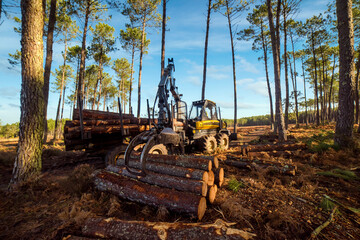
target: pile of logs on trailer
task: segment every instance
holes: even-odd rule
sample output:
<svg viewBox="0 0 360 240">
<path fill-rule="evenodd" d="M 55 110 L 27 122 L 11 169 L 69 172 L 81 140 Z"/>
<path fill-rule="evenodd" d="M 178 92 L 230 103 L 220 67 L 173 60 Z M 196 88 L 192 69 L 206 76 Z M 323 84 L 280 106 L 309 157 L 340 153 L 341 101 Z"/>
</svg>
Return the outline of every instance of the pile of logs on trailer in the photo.
<svg viewBox="0 0 360 240">
<path fill-rule="evenodd" d="M 219 167 L 219 162 L 216 157 L 202 156 L 164 155 L 149 154 L 146 165 L 146 176 L 137 176 L 127 171 L 124 160 L 119 158 L 116 165 L 108 165 L 106 169 L 97 171 L 94 175 L 95 188 L 101 191 L 106 191 L 128 200 L 157 207 L 163 206 L 170 210 L 194 216 L 201 220 L 205 213 L 207 205 L 207 200 L 210 204 L 214 202 L 218 188 L 223 184 L 224 178 L 224 172 L 223 168 Z M 140 169 L 140 154 L 134 153 L 131 157 L 129 164 L 130 168 Z"/>
<path fill-rule="evenodd" d="M 120 117 L 120 113 L 91 110 L 83 110 L 82 114 L 83 136 L 81 136 L 81 126 L 79 110 L 74 108 L 72 121 L 66 121 L 64 129 L 64 138 L 66 150 L 78 150 L 85 149 L 89 151 L 106 150 L 121 143 L 128 138 L 133 137 L 144 131 L 149 129 L 148 120 L 147 118 L 142 118 L 138 119 L 131 114 L 123 114 Z"/>
</svg>

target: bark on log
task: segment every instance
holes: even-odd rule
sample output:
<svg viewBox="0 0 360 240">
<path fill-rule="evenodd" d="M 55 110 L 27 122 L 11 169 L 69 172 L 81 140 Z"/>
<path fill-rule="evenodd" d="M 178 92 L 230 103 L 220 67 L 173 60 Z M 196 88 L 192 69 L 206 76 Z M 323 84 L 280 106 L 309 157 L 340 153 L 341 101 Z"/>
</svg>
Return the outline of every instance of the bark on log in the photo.
<svg viewBox="0 0 360 240">
<path fill-rule="evenodd" d="M 119 125 L 120 127 L 121 121 L 120 119 L 111 119 L 109 120 L 84 120 L 83 123 L 84 126 L 94 126 L 111 125 Z M 71 131 L 72 128 L 78 126 L 80 126 L 80 121 L 78 120 L 74 120 L 72 121 L 66 121 L 64 128 Z M 132 124 L 131 119 L 123 119 L 123 124 Z"/>
<path fill-rule="evenodd" d="M 190 193 L 182 192 L 147 184 L 113 173 L 102 170 L 95 173 L 95 178 L 94 183 L 97 190 L 109 192 L 125 199 L 153 206 L 160 206 L 162 205 L 171 210 L 186 213 L 195 216 L 201 221 L 206 209 L 206 201 L 204 197 Z"/>
<path fill-rule="evenodd" d="M 149 154 L 147 160 L 148 161 L 167 164 L 172 165 L 174 165 L 187 168 L 192 168 L 204 170 L 209 170 L 209 172 L 212 168 L 212 162 L 214 161 L 207 159 L 209 158 L 204 158 L 195 156 L 177 155 L 167 155 Z M 140 154 L 142 153 L 134 152 L 133 152 L 131 156 L 132 159 L 140 159 Z"/>
<path fill-rule="evenodd" d="M 273 151 L 279 151 L 292 150 L 290 151 L 297 150 L 303 150 L 307 149 L 307 145 L 305 144 L 268 144 L 264 145 L 251 145 L 247 146 L 248 151 L 251 152 Z"/>
<path fill-rule="evenodd" d="M 121 126 L 119 125 L 110 125 L 92 126 L 88 126 L 84 125 L 84 132 L 90 132 L 93 134 L 110 134 L 116 132 L 120 132 L 121 130 Z M 74 126 L 76 127 L 67 128 L 67 135 L 71 138 L 72 135 L 75 135 L 80 132 L 80 126 Z M 140 131 L 139 130 L 141 126 L 133 124 L 127 124 L 122 126 L 125 131 L 127 129 L 136 131 Z"/>
<path fill-rule="evenodd" d="M 93 110 L 84 109 L 82 113 L 83 117 L 83 120 L 103 120 L 116 119 L 120 119 L 120 114 L 115 112 L 109 112 Z M 73 120 L 80 120 L 79 115 L 79 109 L 74 109 L 73 114 Z M 123 114 L 123 119 L 135 118 L 134 117 L 134 115 L 130 114 Z"/>
<path fill-rule="evenodd" d="M 220 219 L 216 220 L 214 224 L 188 223 L 174 222 L 176 223 L 137 221 L 129 221 L 112 218 L 104 219 L 106 218 L 91 218 L 87 220 L 82 228 L 82 232 L 85 236 L 97 238 L 126 239 L 132 240 L 137 239 L 152 240 L 156 239 L 165 240 L 169 239 L 176 240 L 190 239 L 195 240 L 202 240 L 206 239 L 219 240 L 231 239 L 245 240 L 249 240 L 257 236 L 255 234 L 236 229 L 230 227 L 236 223 L 227 223 Z"/>
<path fill-rule="evenodd" d="M 261 158 L 278 157 L 287 158 L 297 156 L 301 156 L 303 150 L 292 151 L 288 150 L 282 151 L 277 151 L 273 150 L 275 151 L 253 152 L 248 152 L 247 157 L 257 158 Z"/>
<path fill-rule="evenodd" d="M 173 165 L 170 165 L 161 163 L 151 162 L 147 162 L 146 165 L 146 169 L 153 172 L 174 176 L 191 179 L 197 180 L 201 180 L 207 183 L 209 178 L 208 173 L 207 171 L 191 168 L 186 168 Z M 129 163 L 129 166 L 136 169 L 141 169 L 140 161 L 135 159 L 131 159 Z M 122 166 L 126 165 L 124 159 L 118 159 L 117 161 L 117 165 Z"/>
<path fill-rule="evenodd" d="M 280 173 L 294 176 L 296 171 L 296 166 L 291 164 L 276 162 L 268 162 L 261 160 L 256 160 L 258 159 L 253 160 L 245 159 L 237 159 L 235 160 L 225 160 L 224 163 L 231 166 L 235 166 L 235 167 L 248 169 L 259 168 L 265 169 L 270 167 L 274 170 Z"/>
<path fill-rule="evenodd" d="M 147 171 L 146 176 L 144 177 L 134 175 L 128 172 L 125 167 L 121 167 L 112 165 L 108 165 L 106 170 L 112 172 L 119 174 L 123 176 L 132 178 L 142 182 L 150 184 L 177 190 L 185 192 L 189 192 L 206 197 L 207 193 L 207 184 L 203 181 L 184 178 L 156 173 L 155 172 Z"/>
<path fill-rule="evenodd" d="M 218 168 L 213 171 L 214 172 L 214 176 L 215 178 L 214 183 L 219 187 L 221 187 L 224 181 L 224 169 L 222 168 Z"/>
</svg>

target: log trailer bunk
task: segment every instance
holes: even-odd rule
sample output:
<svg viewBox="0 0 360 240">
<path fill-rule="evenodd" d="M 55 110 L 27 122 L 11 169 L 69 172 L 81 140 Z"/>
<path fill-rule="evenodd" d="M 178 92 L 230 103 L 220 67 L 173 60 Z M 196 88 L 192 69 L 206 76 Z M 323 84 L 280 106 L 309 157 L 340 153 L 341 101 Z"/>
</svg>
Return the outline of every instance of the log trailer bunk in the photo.
<svg viewBox="0 0 360 240">
<path fill-rule="evenodd" d="M 175 79 L 173 75 L 175 68 L 173 59 L 168 59 L 168 64 L 164 71 L 159 84 L 157 94 L 154 103 L 152 114 L 150 114 L 150 109 L 148 103 L 148 114 L 149 126 L 153 126 L 150 130 L 142 132 L 132 139 L 126 149 L 124 158 L 126 168 L 130 173 L 141 176 L 145 176 L 146 166 L 146 160 L 149 153 L 158 154 L 185 154 L 185 149 L 191 150 L 194 147 L 209 153 L 213 152 L 218 146 L 226 150 L 229 146 L 229 136 L 230 132 L 226 128 L 226 123 L 219 118 L 215 102 L 207 100 L 194 101 L 190 111 L 190 119 L 187 115 L 187 104 L 181 100 L 182 95 L 178 93 L 178 89 L 175 84 Z M 133 151 L 138 151 L 141 150 L 140 159 L 141 169 L 134 169 L 129 166 L 130 157 Z M 124 149 L 120 147 L 109 153 L 106 157 L 106 163 L 115 163 L 123 150 Z M 157 102 L 158 106 L 158 117 L 155 122 L 155 107 Z M 169 102 L 170 91 L 175 102 Z"/>
</svg>

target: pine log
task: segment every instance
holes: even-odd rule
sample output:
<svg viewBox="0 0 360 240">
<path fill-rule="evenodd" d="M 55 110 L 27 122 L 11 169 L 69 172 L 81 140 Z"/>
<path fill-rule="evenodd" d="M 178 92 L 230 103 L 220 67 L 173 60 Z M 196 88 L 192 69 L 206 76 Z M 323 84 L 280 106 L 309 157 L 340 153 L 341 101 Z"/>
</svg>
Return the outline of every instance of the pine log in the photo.
<svg viewBox="0 0 360 240">
<path fill-rule="evenodd" d="M 181 240 L 185 239 L 198 240 L 210 239 L 215 240 L 235 239 L 240 240 L 250 240 L 257 236 L 254 234 L 230 227 L 236 223 L 227 223 L 218 218 L 214 224 L 190 223 L 173 222 L 175 223 L 161 222 L 133 221 L 129 221 L 112 218 L 90 218 L 85 221 L 85 223 L 82 229 L 82 234 L 86 236 L 95 238 L 120 239 L 131 240 L 136 239 L 149 240 L 147 239 L 156 240 L 156 239 L 163 240 Z"/>
<path fill-rule="evenodd" d="M 219 187 L 221 187 L 224 181 L 224 169 L 222 168 L 218 168 L 214 170 L 215 181 L 214 183 Z"/>
<path fill-rule="evenodd" d="M 275 151 L 254 152 L 248 152 L 247 156 L 249 157 L 258 158 L 267 158 L 272 156 L 273 157 L 281 157 L 286 158 L 294 156 L 301 154 L 302 153 L 300 152 L 304 150 L 290 151 L 291 150 L 279 151 L 273 150 Z"/>
<path fill-rule="evenodd" d="M 217 185 L 214 185 L 209 188 L 208 199 L 211 204 L 215 201 L 217 191 L 218 191 Z"/>
<path fill-rule="evenodd" d="M 84 132 L 87 132 L 91 134 L 91 138 L 94 135 L 100 136 L 106 134 L 110 135 L 118 133 L 119 135 L 121 132 L 121 126 L 119 125 L 106 125 L 102 126 L 84 126 Z M 147 130 L 146 126 L 142 126 L 131 124 L 126 124 L 128 125 L 123 125 L 123 135 L 127 136 L 136 135 L 141 132 Z M 73 127 L 70 132 L 69 129 L 64 135 L 66 140 L 67 139 L 71 139 L 80 138 L 81 133 L 80 128 L 81 127 Z"/>
<path fill-rule="evenodd" d="M 116 119 L 120 119 L 120 114 L 115 112 L 107 112 L 103 111 L 93 110 L 84 109 L 82 113 L 83 117 L 83 120 L 103 120 Z M 79 115 L 79 111 L 78 109 L 74 109 L 73 114 L 73 120 L 80 120 Z M 121 114 L 123 115 L 123 119 L 134 118 L 134 115 L 132 114 Z"/>
<path fill-rule="evenodd" d="M 303 150 L 307 149 L 307 145 L 302 143 L 296 143 L 294 144 L 271 144 L 253 145 L 249 145 L 248 147 L 248 151 L 250 152 L 254 152 L 273 151 L 279 151 L 292 150 L 290 151 L 297 150 Z"/>
<path fill-rule="evenodd" d="M 200 220 L 201 220 L 204 215 L 206 208 L 206 201 L 204 197 L 190 193 L 164 188 L 140 182 L 136 180 L 102 170 L 95 173 L 95 188 L 101 191 L 109 192 L 125 199 L 153 206 L 163 206 L 174 211 L 186 213 L 195 216 Z"/>
<path fill-rule="evenodd" d="M 228 165 L 233 166 L 240 168 L 251 169 L 255 168 L 265 169 L 270 167 L 274 170 L 280 173 L 294 176 L 296 171 L 296 166 L 294 165 L 284 163 L 276 162 L 267 162 L 263 160 L 254 159 L 254 160 L 245 159 L 241 159 L 231 160 L 228 159 L 223 162 Z"/>
<path fill-rule="evenodd" d="M 111 125 L 119 125 L 120 127 L 121 121 L 120 119 L 110 119 L 108 120 L 84 120 L 83 123 L 84 126 L 94 126 Z M 70 129 L 77 126 L 80 126 L 80 120 L 73 120 L 71 121 L 66 121 L 65 125 L 64 126 L 65 129 Z M 131 119 L 123 119 L 123 124 L 132 124 Z M 137 120 L 136 117 L 135 119 Z"/>
<path fill-rule="evenodd" d="M 207 183 L 209 178 L 208 173 L 207 171 L 191 168 L 186 168 L 173 165 L 170 165 L 161 163 L 151 162 L 147 162 L 146 165 L 146 169 L 153 172 L 174 176 L 191 179 L 197 180 L 201 180 Z M 131 159 L 129 162 L 129 166 L 136 169 L 141 169 L 140 161 L 136 159 Z M 125 163 L 124 159 L 117 159 L 117 163 L 116 164 L 120 166 L 124 166 L 126 164 Z"/>
<path fill-rule="evenodd" d="M 164 164 L 174 165 L 187 168 L 192 168 L 204 170 L 211 170 L 212 168 L 212 164 L 213 160 L 211 160 L 208 158 L 204 158 L 196 156 L 178 155 L 165 155 L 153 154 L 149 154 L 147 160 L 148 161 L 160 163 L 166 163 Z M 132 159 L 140 159 L 140 157 L 141 153 L 137 152 L 133 152 L 131 156 Z"/>
<path fill-rule="evenodd" d="M 123 176 L 133 178 L 139 181 L 150 184 L 177 190 L 185 192 L 191 192 L 205 197 L 207 194 L 207 184 L 203 181 L 190 179 L 167 175 L 157 173 L 149 171 L 146 172 L 146 176 L 137 176 L 132 174 L 127 171 L 125 167 L 121 167 L 112 165 L 108 165 L 106 169 L 108 171 L 116 173 Z"/>
<path fill-rule="evenodd" d="M 215 181 L 215 177 L 214 172 L 210 170 L 209 172 L 208 170 L 208 177 L 209 175 L 208 182 L 207 181 L 208 185 L 209 186 L 213 186 Z"/>
</svg>

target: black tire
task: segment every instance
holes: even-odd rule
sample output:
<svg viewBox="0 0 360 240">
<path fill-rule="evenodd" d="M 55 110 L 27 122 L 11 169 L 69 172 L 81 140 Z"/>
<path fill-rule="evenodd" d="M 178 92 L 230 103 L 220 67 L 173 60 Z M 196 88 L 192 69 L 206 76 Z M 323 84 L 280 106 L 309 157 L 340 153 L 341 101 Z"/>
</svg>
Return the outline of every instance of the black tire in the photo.
<svg viewBox="0 0 360 240">
<path fill-rule="evenodd" d="M 155 154 L 168 155 L 168 151 L 165 145 L 163 144 L 158 144 L 154 146 L 150 149 L 149 153 L 151 154 Z"/>
<path fill-rule="evenodd" d="M 227 150 L 229 147 L 229 137 L 228 135 L 224 133 L 221 133 L 217 135 L 216 140 L 217 138 L 217 143 L 220 148 L 224 150 Z"/>
<path fill-rule="evenodd" d="M 217 147 L 217 142 L 215 137 L 213 136 L 204 136 L 199 142 L 199 146 L 200 150 L 206 153 L 213 153 Z"/>
<path fill-rule="evenodd" d="M 116 165 L 117 163 L 117 159 L 120 158 L 124 158 L 126 147 L 127 149 L 127 145 L 123 144 L 123 145 L 118 146 L 114 148 L 107 153 L 105 157 L 105 162 L 106 166 L 112 164 L 112 165 Z"/>
</svg>

